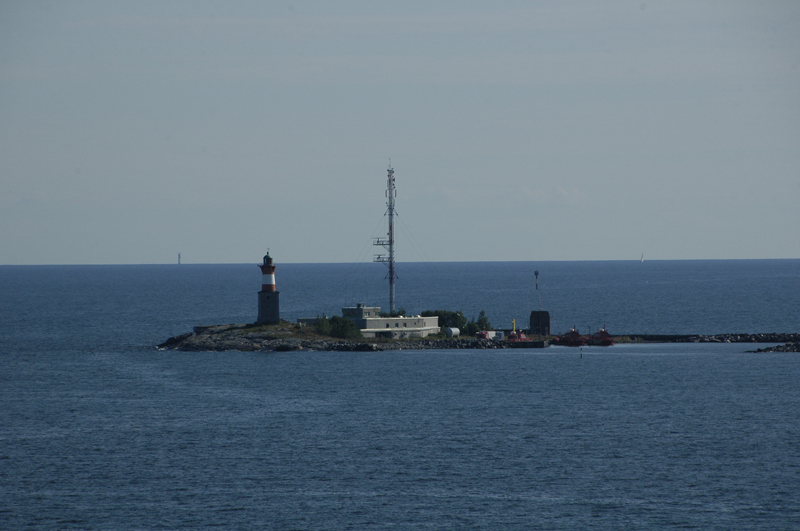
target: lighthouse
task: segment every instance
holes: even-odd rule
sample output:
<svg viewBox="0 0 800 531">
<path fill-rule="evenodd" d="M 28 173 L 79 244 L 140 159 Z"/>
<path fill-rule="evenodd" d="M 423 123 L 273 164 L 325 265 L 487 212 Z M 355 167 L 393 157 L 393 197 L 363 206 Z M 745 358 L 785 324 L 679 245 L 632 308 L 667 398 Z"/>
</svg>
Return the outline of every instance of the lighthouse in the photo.
<svg viewBox="0 0 800 531">
<path fill-rule="evenodd" d="M 276 289 L 275 276 L 275 266 L 272 258 L 268 252 L 263 258 L 263 262 L 260 266 L 262 273 L 262 286 L 261 290 L 258 294 L 258 313 L 257 324 L 267 324 L 280 322 L 279 299 L 279 293 Z"/>
</svg>

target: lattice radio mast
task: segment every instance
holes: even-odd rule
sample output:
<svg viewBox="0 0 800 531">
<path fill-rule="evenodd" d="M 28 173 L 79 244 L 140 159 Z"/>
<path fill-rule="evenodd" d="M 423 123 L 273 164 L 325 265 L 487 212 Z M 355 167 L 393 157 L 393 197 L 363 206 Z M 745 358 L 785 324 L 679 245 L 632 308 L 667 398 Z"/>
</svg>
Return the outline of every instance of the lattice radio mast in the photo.
<svg viewBox="0 0 800 531">
<path fill-rule="evenodd" d="M 390 164 L 388 170 L 386 197 L 387 197 L 388 225 L 388 239 L 380 238 L 375 240 L 374 245 L 384 247 L 389 253 L 388 257 L 383 254 L 375 255 L 374 262 L 382 262 L 387 264 L 389 271 L 387 276 L 390 288 L 389 293 L 389 307 L 391 315 L 395 313 L 395 281 L 396 277 L 395 268 L 394 243 L 394 232 L 393 221 L 396 195 L 394 171 Z"/>
</svg>

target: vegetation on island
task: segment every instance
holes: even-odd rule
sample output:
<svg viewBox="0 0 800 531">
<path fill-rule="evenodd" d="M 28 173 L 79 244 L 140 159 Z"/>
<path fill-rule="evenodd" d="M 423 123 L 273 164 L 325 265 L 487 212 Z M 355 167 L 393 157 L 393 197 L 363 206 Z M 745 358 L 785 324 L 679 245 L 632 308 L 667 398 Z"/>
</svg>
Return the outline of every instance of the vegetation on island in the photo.
<svg viewBox="0 0 800 531">
<path fill-rule="evenodd" d="M 334 337 L 344 339 L 354 339 L 363 337 L 360 330 L 352 320 L 344 317 L 333 316 L 329 318 L 324 315 L 317 318 L 316 326 L 316 330 L 320 335 Z"/>
<path fill-rule="evenodd" d="M 380 338 L 365 339 L 354 321 L 348 318 L 337 316 L 329 317 L 323 314 L 317 317 L 316 322 L 308 325 L 297 323 L 293 324 L 283 320 L 278 323 L 268 324 L 251 323 L 244 325 L 218 325 L 207 327 L 196 327 L 195 332 L 207 330 L 213 334 L 236 334 L 238 330 L 243 334 L 262 334 L 261 340 L 286 340 L 290 339 L 321 340 L 328 338 L 351 340 L 364 340 L 370 342 L 392 342 L 396 339 Z M 493 330 L 485 312 L 481 310 L 477 318 L 467 319 L 461 311 L 435 310 L 421 311 L 423 317 L 437 316 L 440 329 L 439 337 L 444 337 L 446 328 L 459 328 L 463 337 L 474 337 L 482 330 Z M 381 317 L 407 317 L 406 310 L 402 307 L 390 314 L 381 313 Z M 415 340 L 420 338 L 403 338 L 404 341 Z"/>
<path fill-rule="evenodd" d="M 425 310 L 420 315 L 424 317 L 437 316 L 439 325 L 443 330 L 447 328 L 458 328 L 465 336 L 474 336 L 479 332 L 483 330 L 492 330 L 492 327 L 486 315 L 484 310 L 481 310 L 476 321 L 475 317 L 468 321 L 462 311 L 433 310 Z"/>
</svg>

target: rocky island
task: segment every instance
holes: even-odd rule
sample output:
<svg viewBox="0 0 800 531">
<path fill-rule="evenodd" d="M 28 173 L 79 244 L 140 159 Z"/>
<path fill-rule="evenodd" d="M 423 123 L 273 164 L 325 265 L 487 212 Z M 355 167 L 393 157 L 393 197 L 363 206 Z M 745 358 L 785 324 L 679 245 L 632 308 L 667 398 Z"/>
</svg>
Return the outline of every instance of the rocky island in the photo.
<svg viewBox="0 0 800 531">
<path fill-rule="evenodd" d="M 341 339 L 319 334 L 314 327 L 282 321 L 280 323 L 267 325 L 247 324 L 232 324 L 195 327 L 193 332 L 169 338 L 157 347 L 163 350 L 198 351 L 253 351 L 270 352 L 293 351 L 378 351 L 410 349 L 414 350 L 437 349 L 496 349 L 513 348 L 521 346 L 510 341 L 472 338 L 447 338 L 436 336 L 409 339 L 361 338 Z M 683 342 L 706 343 L 782 343 L 782 345 L 759 349 L 753 352 L 800 352 L 800 333 L 785 334 L 769 333 L 762 334 L 678 335 L 624 335 L 614 336 L 615 343 L 670 343 Z M 529 346 L 546 346 L 542 344 Z"/>
<path fill-rule="evenodd" d="M 442 338 L 434 337 L 407 339 L 402 340 L 379 338 L 359 338 L 343 339 L 321 335 L 312 327 L 284 322 L 271 325 L 241 325 L 233 324 L 195 327 L 194 332 L 170 338 L 157 347 L 163 350 L 202 351 L 294 351 L 304 350 L 325 351 L 374 351 L 412 349 L 416 350 L 429 349 L 466 349 L 509 348 L 508 342 L 469 338 Z"/>
</svg>

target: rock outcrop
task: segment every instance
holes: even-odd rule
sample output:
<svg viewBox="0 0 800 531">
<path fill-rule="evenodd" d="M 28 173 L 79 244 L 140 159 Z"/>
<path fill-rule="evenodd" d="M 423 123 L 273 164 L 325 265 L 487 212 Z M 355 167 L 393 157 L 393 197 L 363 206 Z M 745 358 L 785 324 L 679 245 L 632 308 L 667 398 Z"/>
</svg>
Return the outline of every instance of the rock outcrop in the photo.
<svg viewBox="0 0 800 531">
<path fill-rule="evenodd" d="M 778 345 L 761 349 L 758 349 L 754 351 L 747 351 L 750 352 L 762 353 L 771 352 L 783 352 L 800 353 L 800 342 L 789 342 L 782 345 Z"/>
</svg>

